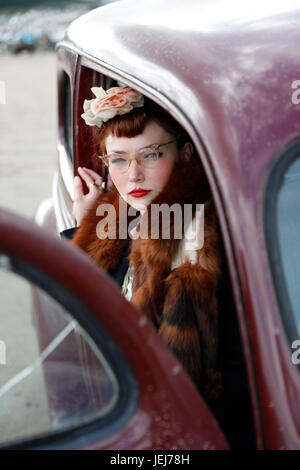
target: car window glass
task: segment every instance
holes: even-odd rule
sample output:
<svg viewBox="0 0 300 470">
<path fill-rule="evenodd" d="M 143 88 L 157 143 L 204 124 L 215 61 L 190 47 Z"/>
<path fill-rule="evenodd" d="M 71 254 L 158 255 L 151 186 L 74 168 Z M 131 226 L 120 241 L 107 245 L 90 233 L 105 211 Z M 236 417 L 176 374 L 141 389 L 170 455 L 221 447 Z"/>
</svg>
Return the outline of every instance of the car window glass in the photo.
<svg viewBox="0 0 300 470">
<path fill-rule="evenodd" d="M 290 302 L 292 312 L 297 330 L 297 334 L 300 339 L 300 291 L 299 287 L 300 271 L 300 178 L 300 158 L 297 158 L 288 166 L 282 176 L 282 180 L 278 194 L 277 217 L 277 231 L 283 271 Z"/>
<path fill-rule="evenodd" d="M 1 305 L 0 342 L 0 445 L 28 437 L 37 437 L 45 434 L 79 426 L 107 414 L 117 402 L 119 391 L 118 383 L 114 374 L 98 347 L 66 309 L 40 288 L 35 287 L 33 298 L 31 294 L 31 286 L 27 280 L 4 268 L 5 262 L 9 268 L 8 258 L 0 255 L 0 287 Z"/>
<path fill-rule="evenodd" d="M 274 291 L 276 295 L 283 324 L 291 353 L 291 362 L 300 369 L 300 293 L 299 289 L 300 267 L 300 150 L 299 141 L 294 141 L 275 162 L 272 168 L 266 185 L 264 213 L 265 225 L 266 245 L 273 277 Z"/>
</svg>

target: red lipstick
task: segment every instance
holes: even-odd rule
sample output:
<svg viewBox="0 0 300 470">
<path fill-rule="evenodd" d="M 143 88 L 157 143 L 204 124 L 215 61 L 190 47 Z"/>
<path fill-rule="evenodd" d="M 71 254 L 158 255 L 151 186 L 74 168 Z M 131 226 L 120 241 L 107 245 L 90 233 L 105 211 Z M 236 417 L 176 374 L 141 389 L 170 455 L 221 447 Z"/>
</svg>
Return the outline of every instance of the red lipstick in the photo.
<svg viewBox="0 0 300 470">
<path fill-rule="evenodd" d="M 130 196 L 139 198 L 140 197 L 144 197 L 151 192 L 151 190 L 147 190 L 140 188 L 136 188 L 132 190 L 132 191 L 128 193 Z"/>
</svg>

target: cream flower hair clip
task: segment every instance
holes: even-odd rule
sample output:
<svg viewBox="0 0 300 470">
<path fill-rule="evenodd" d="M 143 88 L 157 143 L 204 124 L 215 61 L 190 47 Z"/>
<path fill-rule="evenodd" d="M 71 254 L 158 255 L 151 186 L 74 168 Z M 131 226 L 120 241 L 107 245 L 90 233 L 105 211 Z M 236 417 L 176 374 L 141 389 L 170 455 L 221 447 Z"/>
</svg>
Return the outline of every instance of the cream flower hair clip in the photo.
<svg viewBox="0 0 300 470">
<path fill-rule="evenodd" d="M 103 123 L 111 119 L 117 115 L 122 115 L 131 111 L 135 107 L 142 107 L 144 104 L 144 98 L 142 94 L 127 86 L 113 87 L 106 92 L 102 87 L 92 87 L 91 90 L 97 98 L 89 100 L 85 100 L 83 106 L 84 112 L 81 116 L 87 125 L 101 127 Z"/>
</svg>

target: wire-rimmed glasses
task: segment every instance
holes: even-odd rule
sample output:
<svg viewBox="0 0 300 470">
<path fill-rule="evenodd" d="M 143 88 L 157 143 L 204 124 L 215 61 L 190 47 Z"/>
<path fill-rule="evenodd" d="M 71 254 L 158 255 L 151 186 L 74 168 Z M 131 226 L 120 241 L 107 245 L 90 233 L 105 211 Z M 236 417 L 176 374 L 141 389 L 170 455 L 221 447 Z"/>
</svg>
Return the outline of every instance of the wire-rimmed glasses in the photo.
<svg viewBox="0 0 300 470">
<path fill-rule="evenodd" d="M 110 170 L 116 171 L 119 173 L 123 173 L 127 172 L 130 166 L 132 160 L 136 160 L 138 164 L 139 164 L 145 168 L 151 168 L 155 167 L 161 156 L 160 147 L 168 145 L 178 140 L 178 136 L 176 138 L 168 142 L 154 145 L 150 147 L 144 148 L 138 151 L 131 155 L 126 153 L 120 152 L 113 152 L 109 154 L 105 155 L 100 155 L 99 158 L 103 160 Z"/>
</svg>

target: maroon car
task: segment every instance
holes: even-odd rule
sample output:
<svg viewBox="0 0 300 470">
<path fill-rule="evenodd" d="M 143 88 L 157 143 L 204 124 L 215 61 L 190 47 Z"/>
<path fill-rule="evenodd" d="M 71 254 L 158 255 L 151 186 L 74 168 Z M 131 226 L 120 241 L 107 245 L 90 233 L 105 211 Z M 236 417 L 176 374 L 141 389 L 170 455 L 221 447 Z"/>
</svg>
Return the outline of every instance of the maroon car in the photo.
<svg viewBox="0 0 300 470">
<path fill-rule="evenodd" d="M 26 377 L 31 377 L 38 364 L 43 388 L 44 418 L 38 426 L 41 404 L 28 422 L 4 439 L 9 448 L 175 449 L 226 449 L 235 446 L 234 440 L 206 404 L 176 359 L 159 339 L 152 325 L 122 297 L 116 285 L 81 252 L 57 236 L 61 231 L 72 227 L 73 179 L 79 166 L 95 168 L 93 135 L 81 117 L 84 99 L 90 99 L 92 86 L 101 86 L 105 89 L 122 84 L 130 85 L 166 109 L 187 131 L 197 150 L 208 179 L 217 209 L 227 261 L 229 285 L 234 300 L 233 323 L 223 322 L 223 334 L 230 339 L 231 325 L 236 325 L 241 345 L 245 380 L 249 397 L 248 432 L 242 432 L 237 448 L 278 449 L 300 449 L 300 443 L 300 55 L 300 9 L 295 9 L 295 2 L 251 2 L 251 7 L 235 0 L 142 1 L 128 0 L 93 10 L 72 23 L 64 40 L 57 45 L 59 98 L 58 169 L 54 182 L 52 204 L 42 204 L 35 218 L 49 233 L 4 212 L 0 213 L 2 267 L 34 283 L 34 320 L 38 345 L 36 356 Z M 0 399 L 8 399 L 16 385 L 22 386 L 22 375 L 0 387 Z M 235 419 L 238 394 L 232 397 L 227 414 Z M 34 395 L 35 381 L 29 393 Z"/>
</svg>

